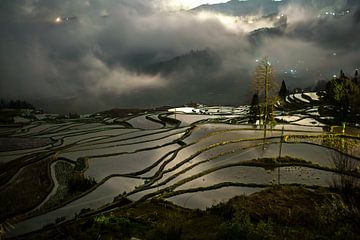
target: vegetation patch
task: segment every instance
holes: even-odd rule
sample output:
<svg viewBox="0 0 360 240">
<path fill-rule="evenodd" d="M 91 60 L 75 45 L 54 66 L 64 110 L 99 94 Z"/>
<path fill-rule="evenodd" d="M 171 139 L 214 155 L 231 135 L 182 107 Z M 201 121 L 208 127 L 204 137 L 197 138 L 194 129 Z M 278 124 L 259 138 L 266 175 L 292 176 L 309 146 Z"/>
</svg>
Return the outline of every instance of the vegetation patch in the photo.
<svg viewBox="0 0 360 240">
<path fill-rule="evenodd" d="M 22 237 L 17 239 L 60 239 L 64 237 L 76 239 L 129 239 L 133 237 L 141 239 L 256 239 L 358 239 L 360 232 L 358 225 L 360 221 L 360 216 L 357 205 L 346 202 L 342 196 L 326 189 L 309 190 L 303 187 L 295 186 L 280 187 L 276 186 L 248 196 L 238 196 L 225 203 L 221 203 L 204 211 L 185 209 L 162 200 L 152 200 L 134 203 L 110 212 L 86 217 L 54 226 L 45 230 Z M 66 233 L 63 237 L 59 232 Z"/>
<path fill-rule="evenodd" d="M 50 192 L 53 186 L 53 184 L 50 178 L 49 173 L 48 166 L 51 159 L 47 158 L 27 166 L 22 169 L 9 184 L 1 187 L 0 192 L 0 223 L 4 220 L 24 213 L 30 210 L 40 204 Z"/>
<path fill-rule="evenodd" d="M 69 180 L 73 175 L 73 169 L 74 167 L 70 164 L 66 162 L 62 161 L 60 161 L 55 163 L 55 176 L 58 183 L 58 186 L 55 194 L 50 197 L 43 205 L 34 211 L 28 214 L 27 217 L 30 217 L 42 214 L 47 212 L 48 211 L 57 207 L 67 200 L 74 196 L 69 193 L 69 189 L 68 184 Z"/>
<path fill-rule="evenodd" d="M 273 164 L 286 163 L 290 163 L 299 164 L 297 163 L 306 164 L 312 164 L 312 162 L 311 161 L 307 161 L 303 159 L 299 158 L 289 157 L 291 156 L 284 156 L 286 157 L 270 158 L 261 158 L 252 160 L 253 162 L 258 163 Z"/>
<path fill-rule="evenodd" d="M 87 159 L 85 158 L 80 157 L 82 158 L 78 158 L 76 162 L 75 161 L 74 171 L 80 172 L 84 171 L 87 167 Z"/>
<path fill-rule="evenodd" d="M 96 183 L 95 179 L 90 177 L 86 177 L 82 174 L 75 173 L 69 180 L 68 185 L 70 194 L 71 193 L 80 193 L 84 192 L 94 186 Z"/>
</svg>

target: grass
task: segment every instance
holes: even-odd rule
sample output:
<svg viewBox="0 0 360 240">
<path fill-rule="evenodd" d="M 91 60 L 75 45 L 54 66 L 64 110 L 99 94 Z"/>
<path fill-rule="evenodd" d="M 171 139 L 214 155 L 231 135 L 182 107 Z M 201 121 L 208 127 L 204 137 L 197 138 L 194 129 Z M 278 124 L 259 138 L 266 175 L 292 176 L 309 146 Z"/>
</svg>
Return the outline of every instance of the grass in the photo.
<svg viewBox="0 0 360 240">
<path fill-rule="evenodd" d="M 298 164 L 296 163 L 308 164 L 312 164 L 312 162 L 311 161 L 307 161 L 303 159 L 299 158 L 296 158 L 288 156 L 283 156 L 285 157 L 275 158 L 264 158 L 253 160 L 253 162 L 269 164 L 287 163 L 291 163 Z"/>
<path fill-rule="evenodd" d="M 134 203 L 110 212 L 93 215 L 60 224 L 39 232 L 22 237 L 17 239 L 60 239 L 59 232 L 66 233 L 66 237 L 74 239 L 130 239 L 134 237 L 141 239 L 246 239 L 254 240 L 267 239 L 358 239 L 360 231 L 358 227 L 360 215 L 357 207 L 346 202 L 341 195 L 326 189 L 309 190 L 303 187 L 288 186 L 286 187 L 276 186 L 248 196 L 238 196 L 225 203 L 221 203 L 204 211 L 187 209 L 182 208 L 160 199 Z"/>
<path fill-rule="evenodd" d="M 48 167 L 50 159 L 46 158 L 23 168 L 14 179 L 12 183 L 2 187 L 0 193 L 0 223 L 4 220 L 26 212 L 30 210 L 40 204 L 45 197 L 49 194 L 53 185 L 49 176 Z"/>
</svg>

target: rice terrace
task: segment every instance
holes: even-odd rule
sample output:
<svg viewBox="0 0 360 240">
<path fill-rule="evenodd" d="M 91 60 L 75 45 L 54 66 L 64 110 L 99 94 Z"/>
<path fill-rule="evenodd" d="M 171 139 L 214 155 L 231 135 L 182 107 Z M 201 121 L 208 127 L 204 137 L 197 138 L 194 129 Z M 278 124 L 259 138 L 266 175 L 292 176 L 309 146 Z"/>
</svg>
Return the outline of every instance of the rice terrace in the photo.
<svg viewBox="0 0 360 240">
<path fill-rule="evenodd" d="M 19 240 L 280 240 L 360 240 L 360 0 L 56 0 L 0 0 L 0 239 Z"/>
<path fill-rule="evenodd" d="M 352 127 L 331 126 L 326 124 L 329 118 L 319 114 L 319 98 L 315 92 L 288 95 L 282 105 L 278 105 L 274 119 L 278 122 L 268 129 L 264 139 L 264 128 L 255 124 L 249 124 L 249 106 L 239 107 L 209 107 L 205 106 L 139 111 L 133 114 L 118 110 L 109 111 L 78 119 L 32 121 L 22 127 L 14 128 L 3 128 L 1 142 L 5 147 L 10 142 L 18 142 L 9 150 L 3 148 L 1 154 L 1 219 L 9 219 L 9 237 L 14 237 L 77 218 L 114 210 L 122 206 L 154 199 L 162 199 L 190 209 L 206 209 L 240 195 L 248 195 L 276 186 L 300 187 L 311 190 L 332 187 L 348 187 L 352 184 L 357 184 L 360 175 L 359 168 L 360 151 L 359 144 L 359 129 Z M 13 230 L 10 226 L 12 221 L 16 222 Z"/>
</svg>

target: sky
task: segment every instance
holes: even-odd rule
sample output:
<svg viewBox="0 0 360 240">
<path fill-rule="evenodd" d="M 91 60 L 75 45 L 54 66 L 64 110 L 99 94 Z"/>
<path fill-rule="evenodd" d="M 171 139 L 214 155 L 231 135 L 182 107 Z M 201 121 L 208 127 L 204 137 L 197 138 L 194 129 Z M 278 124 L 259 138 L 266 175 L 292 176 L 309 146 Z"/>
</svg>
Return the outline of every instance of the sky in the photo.
<svg viewBox="0 0 360 240">
<path fill-rule="evenodd" d="M 115 108 L 171 106 L 180 106 L 186 103 L 195 102 L 212 105 L 235 105 L 248 104 L 251 99 L 251 79 L 258 60 L 267 55 L 272 62 L 279 82 L 285 80 L 289 88 L 314 86 L 319 80 L 327 80 L 342 69 L 350 76 L 360 67 L 360 35 L 358 1 L 351 1 L 323 0 L 293 0 L 279 8 L 279 14 L 270 18 L 264 18 L 266 7 L 254 8 L 245 18 L 217 12 L 201 11 L 186 11 L 172 8 L 170 0 L 55 0 L 49 1 L 27 0 L 0 0 L 0 98 L 26 100 L 50 112 L 71 113 L 91 113 Z M 279 20 L 286 23 L 279 26 Z M 350 13 L 343 14 L 348 8 Z"/>
<path fill-rule="evenodd" d="M 227 0 L 169 0 L 170 4 L 174 7 L 172 8 L 183 9 L 188 9 L 193 8 L 199 6 L 203 4 L 214 4 L 227 2 Z"/>
</svg>

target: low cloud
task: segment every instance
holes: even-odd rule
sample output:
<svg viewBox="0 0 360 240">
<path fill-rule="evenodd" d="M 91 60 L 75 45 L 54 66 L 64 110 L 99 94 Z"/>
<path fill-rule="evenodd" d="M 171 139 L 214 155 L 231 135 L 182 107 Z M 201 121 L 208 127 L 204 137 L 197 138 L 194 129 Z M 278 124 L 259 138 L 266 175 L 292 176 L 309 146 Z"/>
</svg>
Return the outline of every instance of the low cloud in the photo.
<svg viewBox="0 0 360 240">
<path fill-rule="evenodd" d="M 217 13 L 195 13 L 183 11 L 170 12 L 165 10 L 160 1 L 128 0 L 97 1 L 93 0 L 64 1 L 4 0 L 1 4 L 0 15 L 2 34 L 0 41 L 0 95 L 4 98 L 17 98 L 29 100 L 50 111 L 63 111 L 93 112 L 115 107 L 123 107 L 171 105 L 181 105 L 192 100 L 209 104 L 247 104 L 251 96 L 249 89 L 252 73 L 256 65 L 256 60 L 268 55 L 279 73 L 279 80 L 285 79 L 291 87 L 305 87 L 313 84 L 320 79 L 326 79 L 342 68 L 351 75 L 355 68 L 359 68 L 360 52 L 357 47 L 360 37 L 358 33 L 360 29 L 351 14 L 337 18 L 317 18 L 317 10 L 304 6 L 292 6 L 282 9 L 282 13 L 287 16 L 287 26 L 275 35 L 262 31 L 256 35 L 256 45 L 249 36 L 255 29 L 273 27 L 277 19 L 253 17 L 242 19 Z M 168 61 L 178 56 L 187 55 L 190 51 L 209 49 L 219 61 L 218 67 L 196 64 L 189 64 L 178 69 L 173 69 L 167 74 L 160 72 L 150 73 L 141 70 L 150 65 Z M 60 16 L 61 22 L 55 22 Z"/>
</svg>

